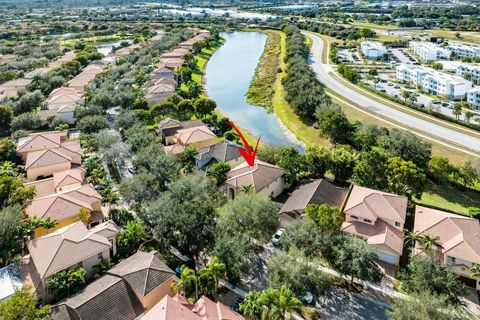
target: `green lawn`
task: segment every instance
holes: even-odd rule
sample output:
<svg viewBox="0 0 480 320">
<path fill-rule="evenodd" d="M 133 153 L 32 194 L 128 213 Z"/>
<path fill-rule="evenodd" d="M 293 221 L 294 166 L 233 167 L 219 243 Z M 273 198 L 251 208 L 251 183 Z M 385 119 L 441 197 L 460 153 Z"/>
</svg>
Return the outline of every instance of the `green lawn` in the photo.
<svg viewBox="0 0 480 320">
<path fill-rule="evenodd" d="M 480 193 L 472 190 L 463 190 L 447 184 L 443 185 L 439 185 L 429 182 L 425 191 L 420 199 L 416 201 L 416 203 L 443 209 L 463 215 L 467 214 L 467 207 L 480 207 Z"/>
<path fill-rule="evenodd" d="M 268 38 L 263 52 L 255 71 L 255 74 L 246 93 L 246 100 L 251 104 L 265 107 L 270 113 L 273 109 L 274 84 L 276 80 L 280 61 L 279 59 L 281 52 L 281 41 L 280 32 L 271 30 L 262 31 L 267 34 Z"/>
<path fill-rule="evenodd" d="M 373 23 L 368 22 L 358 21 L 353 21 L 355 22 L 350 22 L 350 24 L 361 28 L 380 29 L 385 30 L 390 29 L 397 28 L 400 26 L 393 24 L 384 24 L 386 25 Z"/>
</svg>

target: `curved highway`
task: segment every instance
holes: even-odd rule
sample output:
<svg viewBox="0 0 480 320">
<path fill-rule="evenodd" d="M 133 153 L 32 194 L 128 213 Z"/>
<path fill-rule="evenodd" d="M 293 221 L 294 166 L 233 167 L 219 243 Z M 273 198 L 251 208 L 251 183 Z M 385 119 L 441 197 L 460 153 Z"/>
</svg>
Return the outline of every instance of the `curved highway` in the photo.
<svg viewBox="0 0 480 320">
<path fill-rule="evenodd" d="M 333 70 L 329 64 L 322 63 L 323 41 L 320 37 L 314 34 L 305 32 L 304 34 L 312 40 L 310 64 L 318 79 L 327 87 L 345 99 L 347 104 L 351 101 L 374 114 L 378 115 L 381 119 L 393 125 L 410 131 L 426 139 L 436 143 L 441 144 L 480 158 L 480 135 L 473 132 L 469 134 L 468 130 L 463 130 L 447 123 L 441 126 L 435 118 L 430 121 L 422 117 L 417 117 L 413 114 L 401 111 L 397 108 L 391 107 L 353 89 L 346 83 L 332 75 Z"/>
</svg>

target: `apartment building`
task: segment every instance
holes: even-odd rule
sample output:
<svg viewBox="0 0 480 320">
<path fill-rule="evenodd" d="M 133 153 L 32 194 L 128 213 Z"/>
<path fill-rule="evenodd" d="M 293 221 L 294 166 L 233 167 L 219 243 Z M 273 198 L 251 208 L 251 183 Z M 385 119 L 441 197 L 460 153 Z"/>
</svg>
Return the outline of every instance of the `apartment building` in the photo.
<svg viewBox="0 0 480 320">
<path fill-rule="evenodd" d="M 361 50 L 364 55 L 365 58 L 371 60 L 378 60 L 382 59 L 387 52 L 386 48 L 383 44 L 379 42 L 369 41 L 365 41 L 361 43 Z"/>
<path fill-rule="evenodd" d="M 435 44 L 427 42 L 411 41 L 409 44 L 409 48 L 424 61 L 436 61 L 442 59 L 450 59 L 451 51 L 447 49 L 441 47 Z"/>
<path fill-rule="evenodd" d="M 449 44 L 447 47 L 455 56 L 463 58 L 464 57 L 468 57 L 472 58 L 475 57 L 480 56 L 480 46 L 476 45 L 456 44 Z"/>
<path fill-rule="evenodd" d="M 439 72 L 430 68 L 418 67 L 411 65 L 401 64 L 396 69 L 396 81 L 403 83 L 410 83 L 419 87 L 420 87 L 423 92 L 434 95 L 443 97 L 453 101 L 458 100 L 463 100 L 466 96 L 468 90 L 472 88 L 472 82 L 460 76 Z"/>
<path fill-rule="evenodd" d="M 480 65 L 463 63 L 459 65 L 456 70 L 457 75 L 464 77 L 468 78 L 468 77 L 466 77 L 467 73 L 469 75 L 469 79 L 471 81 L 474 83 L 480 83 Z"/>
<path fill-rule="evenodd" d="M 467 93 L 467 100 L 469 104 L 473 109 L 480 110 L 480 88 L 476 88 L 469 90 Z"/>
</svg>

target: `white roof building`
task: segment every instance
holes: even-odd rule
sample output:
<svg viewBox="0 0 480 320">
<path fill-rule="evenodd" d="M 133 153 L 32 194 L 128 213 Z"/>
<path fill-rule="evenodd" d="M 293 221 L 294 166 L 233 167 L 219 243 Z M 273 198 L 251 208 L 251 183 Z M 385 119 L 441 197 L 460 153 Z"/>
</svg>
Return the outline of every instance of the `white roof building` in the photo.
<svg viewBox="0 0 480 320">
<path fill-rule="evenodd" d="M 472 58 L 475 57 L 480 56 L 480 46 L 476 45 L 472 45 L 460 44 L 456 43 L 454 44 L 450 44 L 448 45 L 448 49 L 452 52 L 458 57 L 468 57 Z"/>
<path fill-rule="evenodd" d="M 366 59 L 374 60 L 378 60 L 382 59 L 387 52 L 386 48 L 383 44 L 379 42 L 369 41 L 365 41 L 361 43 L 361 50 L 364 55 Z"/>
<path fill-rule="evenodd" d="M 436 61 L 440 59 L 450 59 L 451 51 L 447 49 L 441 47 L 433 43 L 416 41 L 411 41 L 409 44 L 409 48 L 417 55 L 423 60 L 428 61 Z"/>
</svg>

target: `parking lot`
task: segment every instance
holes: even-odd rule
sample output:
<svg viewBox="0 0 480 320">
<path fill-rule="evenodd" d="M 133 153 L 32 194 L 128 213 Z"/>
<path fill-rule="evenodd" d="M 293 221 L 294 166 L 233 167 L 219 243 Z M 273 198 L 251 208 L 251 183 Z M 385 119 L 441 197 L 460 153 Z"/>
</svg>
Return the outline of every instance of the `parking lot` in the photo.
<svg viewBox="0 0 480 320">
<path fill-rule="evenodd" d="M 393 97 L 398 98 L 403 100 L 402 91 L 406 90 L 412 92 L 416 96 L 416 100 L 415 104 L 427 108 L 431 108 L 436 111 L 454 118 L 454 115 L 452 114 L 453 102 L 444 102 L 426 95 L 419 93 L 412 89 L 406 89 L 401 85 L 393 83 L 389 78 L 389 74 L 380 74 L 379 77 L 380 81 L 376 84 L 372 82 L 368 84 L 380 92 L 385 93 Z"/>
</svg>

